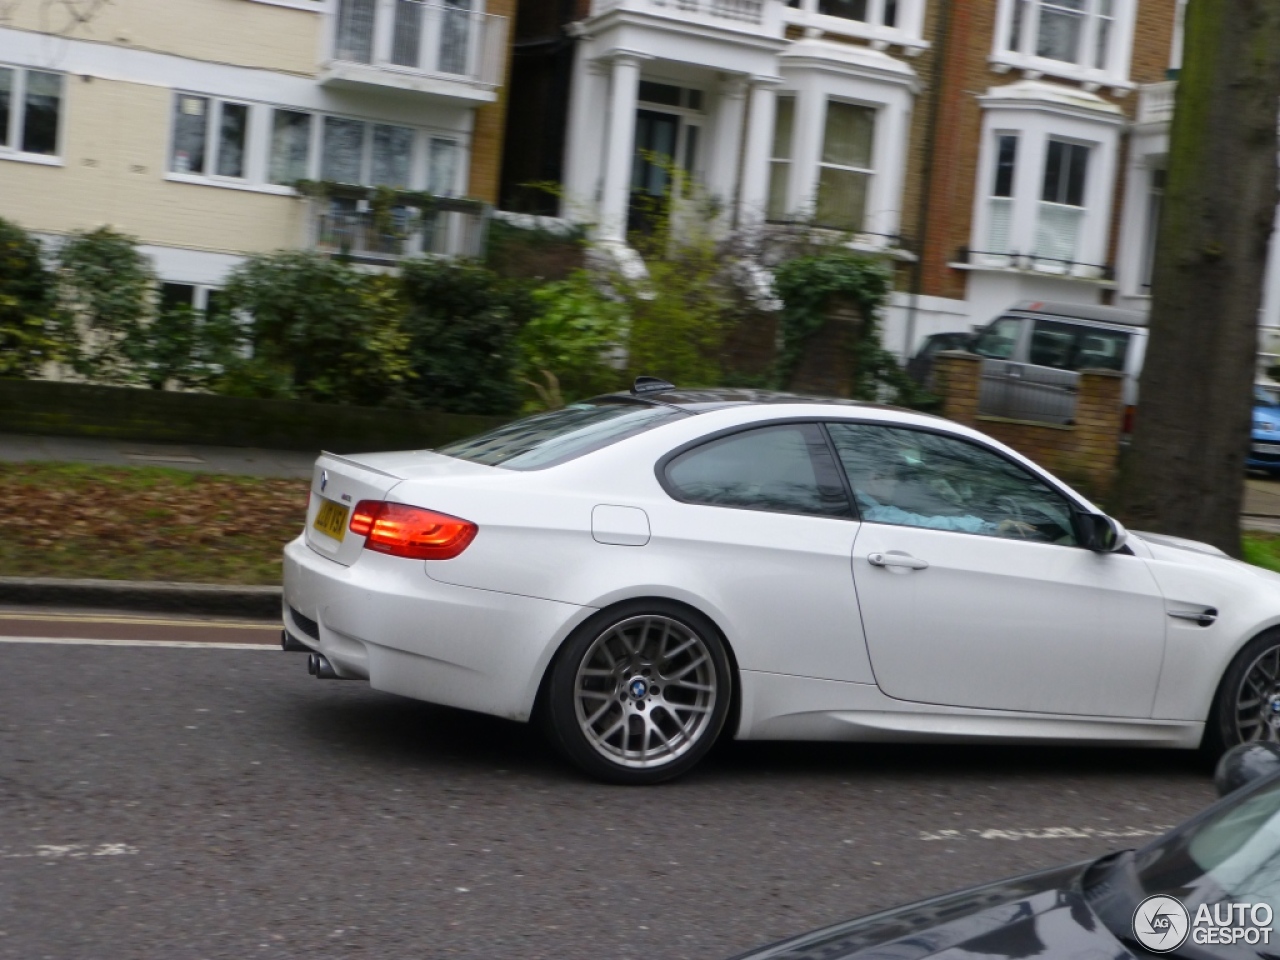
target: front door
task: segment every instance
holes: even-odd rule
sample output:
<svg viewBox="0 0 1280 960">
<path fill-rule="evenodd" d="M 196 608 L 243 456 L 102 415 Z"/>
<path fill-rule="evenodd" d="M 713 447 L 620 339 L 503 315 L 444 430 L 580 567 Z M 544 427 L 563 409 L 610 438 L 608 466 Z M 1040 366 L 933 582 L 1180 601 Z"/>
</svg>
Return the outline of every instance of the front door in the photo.
<svg viewBox="0 0 1280 960">
<path fill-rule="evenodd" d="M 671 173 L 675 163 L 681 122 L 677 115 L 643 109 L 637 111 L 628 226 L 628 232 L 651 232 L 664 210 L 671 191 Z"/>
<path fill-rule="evenodd" d="M 853 577 L 875 680 L 887 695 L 902 700 L 961 707 L 1054 714 L 1140 718 L 1151 716 L 1164 651 L 1165 603 L 1144 560 L 1128 554 L 1096 554 L 1076 544 L 1068 500 L 1019 464 L 978 443 L 929 431 L 875 425 L 831 424 L 830 430 L 863 517 L 852 555 Z"/>
</svg>

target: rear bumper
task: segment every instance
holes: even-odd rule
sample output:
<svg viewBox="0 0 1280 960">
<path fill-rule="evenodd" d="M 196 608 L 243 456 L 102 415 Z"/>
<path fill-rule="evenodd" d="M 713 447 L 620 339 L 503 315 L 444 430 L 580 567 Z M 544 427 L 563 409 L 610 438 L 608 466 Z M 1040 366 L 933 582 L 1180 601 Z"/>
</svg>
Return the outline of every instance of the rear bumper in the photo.
<svg viewBox="0 0 1280 960">
<path fill-rule="evenodd" d="M 342 678 L 367 679 L 374 688 L 422 700 L 522 720 L 528 720 L 542 675 L 554 651 L 575 626 L 594 612 L 593 608 L 442 583 L 425 575 L 424 563 L 365 552 L 349 567 L 318 555 L 298 537 L 284 551 L 284 620 L 288 632 L 326 656 Z"/>
</svg>

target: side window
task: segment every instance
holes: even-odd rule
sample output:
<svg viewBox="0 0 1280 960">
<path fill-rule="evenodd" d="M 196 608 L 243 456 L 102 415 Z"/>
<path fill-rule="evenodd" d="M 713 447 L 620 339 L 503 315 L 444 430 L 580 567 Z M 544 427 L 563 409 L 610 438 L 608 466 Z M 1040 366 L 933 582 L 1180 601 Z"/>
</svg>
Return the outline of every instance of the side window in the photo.
<svg viewBox="0 0 1280 960">
<path fill-rule="evenodd" d="M 829 423 L 828 428 L 854 492 L 862 521 L 1068 545 L 1077 544 L 1068 501 L 1022 467 L 975 443 L 926 431 L 873 425 Z"/>
<path fill-rule="evenodd" d="M 784 513 L 838 517 L 851 517 L 849 502 L 819 425 L 813 424 L 792 424 L 755 429 L 717 439 L 683 453 L 666 464 L 665 475 L 667 489 L 676 499 L 691 503 Z"/>
<path fill-rule="evenodd" d="M 1037 320 L 1034 325 L 1031 340 L 1028 359 L 1031 364 L 1059 369 L 1074 370 L 1077 357 L 1080 328 L 1070 324 L 1044 320 Z"/>
<path fill-rule="evenodd" d="M 1011 359 L 1015 350 L 1023 321 L 1016 317 L 1004 317 L 994 322 L 980 333 L 973 347 L 974 352 L 989 359 L 1004 360 Z"/>
</svg>

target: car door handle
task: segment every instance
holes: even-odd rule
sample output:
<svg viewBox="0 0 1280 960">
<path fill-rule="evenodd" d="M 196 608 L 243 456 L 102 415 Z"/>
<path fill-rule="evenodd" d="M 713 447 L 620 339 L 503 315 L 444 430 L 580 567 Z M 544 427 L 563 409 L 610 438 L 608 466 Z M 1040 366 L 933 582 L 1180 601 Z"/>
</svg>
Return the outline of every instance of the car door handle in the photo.
<svg viewBox="0 0 1280 960">
<path fill-rule="evenodd" d="M 1214 608 L 1207 608 L 1200 612 L 1190 611 L 1169 611 L 1168 615 L 1174 618 L 1181 619 L 1193 622 L 1202 627 L 1207 627 L 1214 623 L 1218 616 L 1218 611 Z"/>
<path fill-rule="evenodd" d="M 887 553 L 875 552 L 868 555 L 867 559 L 870 564 L 880 567 L 893 568 L 901 568 L 913 570 L 920 570 L 928 568 L 928 562 L 905 554 L 893 552 Z"/>
</svg>

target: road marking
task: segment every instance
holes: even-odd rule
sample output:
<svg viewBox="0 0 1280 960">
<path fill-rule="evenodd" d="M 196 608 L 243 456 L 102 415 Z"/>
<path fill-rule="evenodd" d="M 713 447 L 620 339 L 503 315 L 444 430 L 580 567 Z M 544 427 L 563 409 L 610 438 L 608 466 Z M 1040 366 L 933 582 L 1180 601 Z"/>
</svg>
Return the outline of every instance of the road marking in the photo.
<svg viewBox="0 0 1280 960">
<path fill-rule="evenodd" d="M 0 849 L 0 858 L 7 859 L 32 858 L 60 859 L 65 858 L 77 859 L 88 857 L 135 855 L 139 852 L 138 847 L 121 843 L 102 843 L 93 848 L 83 844 L 54 845 L 46 844 L 37 845 L 31 853 L 10 853 Z"/>
<path fill-rule="evenodd" d="M 47 622 L 107 623 L 114 624 L 176 626 L 224 629 L 280 629 L 281 625 L 277 622 L 247 621 L 197 620 L 119 617 L 69 614 L 30 614 L 0 613 L 0 620 Z"/>
<path fill-rule="evenodd" d="M 266 650 L 280 651 L 280 643 L 271 644 L 159 640 L 139 640 L 117 639 L 21 637 L 0 636 L 0 643 L 15 643 L 61 645 L 83 645 L 129 647 L 158 647 L 181 648 Z"/>
<path fill-rule="evenodd" d="M 1118 827 L 1114 828 L 1062 827 L 1007 829 L 998 828 L 982 829 L 948 829 L 933 831 L 920 831 L 918 839 L 926 841 L 947 841 L 977 839 L 992 840 L 1107 839 L 1162 836 L 1173 826 L 1158 826 L 1150 828 Z"/>
</svg>

